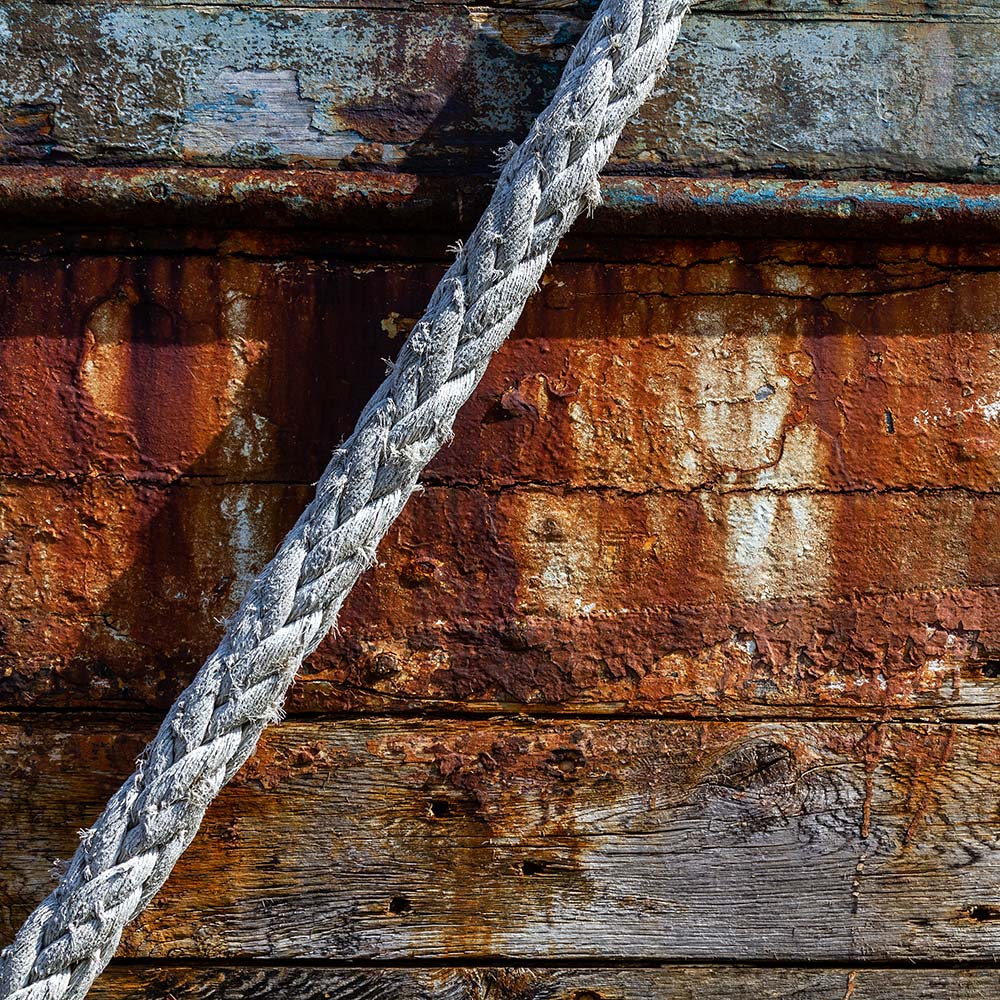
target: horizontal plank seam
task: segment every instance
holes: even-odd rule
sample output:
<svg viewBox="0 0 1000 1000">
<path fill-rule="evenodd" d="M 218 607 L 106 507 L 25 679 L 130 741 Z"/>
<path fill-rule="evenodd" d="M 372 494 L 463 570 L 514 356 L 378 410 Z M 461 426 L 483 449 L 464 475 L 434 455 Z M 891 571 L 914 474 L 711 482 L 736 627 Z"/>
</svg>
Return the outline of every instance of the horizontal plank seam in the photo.
<svg viewBox="0 0 1000 1000">
<path fill-rule="evenodd" d="M 927 972 L 957 970 L 991 970 L 1000 968 L 1000 957 L 975 959 L 957 959 L 947 962 L 916 957 L 903 962 L 882 961 L 866 958 L 856 959 L 799 959 L 788 961 L 779 959 L 679 958 L 674 957 L 610 958 L 603 956 L 585 957 L 572 961 L 495 955 L 479 958 L 450 957 L 434 960 L 385 959 L 361 962 L 357 960 L 315 959 L 293 961 L 248 958 L 226 959 L 170 957 L 158 958 L 115 958 L 107 968 L 134 969 L 294 969 L 298 968 L 315 969 L 374 971 L 387 970 L 506 968 L 576 971 L 586 969 L 598 971 L 714 967 L 772 970 L 854 970 L 889 971 L 922 970 Z"/>
<path fill-rule="evenodd" d="M 389 726 L 426 722 L 460 722 L 519 721 L 532 725 L 602 722 L 716 725 L 741 724 L 809 725 L 840 726 L 875 723 L 898 727 L 1000 727 L 1000 720 L 995 716 L 942 718 L 905 716 L 906 711 L 873 706 L 869 709 L 850 707 L 850 715 L 743 714 L 739 713 L 677 713 L 569 711 L 559 713 L 544 709 L 538 712 L 520 706 L 507 712 L 492 707 L 482 710 L 401 711 L 397 713 L 363 711 L 343 712 L 290 712 L 272 730 L 295 725 L 322 726 L 343 723 L 360 723 Z M 0 706 L 0 726 L 18 727 L 22 724 L 62 731 L 67 725 L 110 721 L 118 724 L 108 727 L 107 732 L 138 731 L 129 729 L 129 721 L 143 727 L 162 717 L 162 709 L 122 708 L 95 709 Z"/>
<path fill-rule="evenodd" d="M 1000 489 L 984 489 L 961 484 L 934 486 L 907 485 L 838 487 L 834 486 L 795 486 L 783 487 L 766 484 L 758 486 L 730 485 L 720 482 L 706 481 L 690 486 L 673 487 L 656 484 L 636 488 L 602 483 L 576 483 L 558 480 L 518 480 L 514 482 L 464 480 L 430 476 L 423 481 L 424 490 L 456 490 L 490 496 L 539 492 L 566 495 L 582 494 L 625 499 L 633 499 L 651 496 L 680 497 L 704 494 L 716 495 L 835 496 L 928 496 L 941 497 L 960 494 L 980 499 L 1000 498 Z M 84 486 L 95 483 L 168 490 L 177 487 L 191 488 L 203 486 L 213 488 L 256 486 L 262 487 L 307 488 L 314 484 L 306 479 L 234 478 L 193 473 L 129 476 L 104 472 L 95 474 L 49 473 L 0 474 L 0 486 Z"/>
</svg>

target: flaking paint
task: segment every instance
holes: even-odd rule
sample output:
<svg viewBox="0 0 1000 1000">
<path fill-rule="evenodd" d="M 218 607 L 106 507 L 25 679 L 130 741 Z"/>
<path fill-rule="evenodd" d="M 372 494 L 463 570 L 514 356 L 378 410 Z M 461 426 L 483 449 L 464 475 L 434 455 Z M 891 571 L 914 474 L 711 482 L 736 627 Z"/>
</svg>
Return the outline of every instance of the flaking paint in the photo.
<svg viewBox="0 0 1000 1000">
<path fill-rule="evenodd" d="M 323 645 L 292 694 L 293 705 L 314 710 L 427 703 L 599 710 L 782 712 L 810 703 L 817 712 L 990 713 L 996 704 L 995 637 L 997 423 L 977 401 L 996 399 L 998 288 L 992 248 L 933 245 L 713 240 L 646 244 L 642 261 L 616 262 L 613 242 L 587 238 L 570 244 L 460 419 L 454 438 L 345 609 L 342 634 Z M 182 256 L 140 250 L 120 259 L 77 252 L 11 257 L 4 276 L 2 496 L 6 602 L 2 689 L 6 705 L 163 704 L 214 644 L 220 622 L 297 515 L 329 450 L 343 436 L 398 343 L 371 302 L 394 302 L 401 316 L 414 316 L 444 263 L 248 255 L 227 246 Z"/>
<path fill-rule="evenodd" d="M 571 44 L 584 26 L 576 12 L 425 5 L 416 10 L 303 7 L 291 8 L 91 3 L 82 8 L 11 0 L 1 9 L 8 25 L 7 70 L 0 82 L 5 158 L 20 161 L 178 162 L 256 166 L 305 164 L 367 169 L 490 170 L 493 150 L 522 135 L 554 89 Z M 752 17 L 698 10 L 689 17 L 665 81 L 618 146 L 612 162 L 620 172 L 757 173 L 836 177 L 851 173 L 990 181 L 997 179 L 997 123 L 990 100 L 969 100 L 967 93 L 990 93 L 998 71 L 996 17 L 967 22 L 906 12 L 905 19 Z"/>
</svg>

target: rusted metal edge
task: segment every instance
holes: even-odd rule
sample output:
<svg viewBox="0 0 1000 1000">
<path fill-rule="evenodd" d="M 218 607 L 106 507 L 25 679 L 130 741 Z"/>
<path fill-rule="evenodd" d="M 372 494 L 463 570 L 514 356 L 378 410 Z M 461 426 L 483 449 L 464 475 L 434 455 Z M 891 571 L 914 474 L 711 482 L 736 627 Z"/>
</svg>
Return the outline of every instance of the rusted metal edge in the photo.
<svg viewBox="0 0 1000 1000">
<path fill-rule="evenodd" d="M 492 187 L 492 179 L 333 171 L 155 167 L 40 167 L 0 166 L 0 224 L 69 228 L 82 226 L 187 227 L 273 229 L 330 228 L 365 232 L 422 230 L 450 232 L 477 219 Z M 630 177 L 612 176 L 603 179 L 604 205 L 590 218 L 579 221 L 578 232 L 643 236 L 806 235 L 970 240 L 1000 238 L 1000 185 L 986 185 L 854 180 L 835 181 L 768 179 Z"/>
</svg>

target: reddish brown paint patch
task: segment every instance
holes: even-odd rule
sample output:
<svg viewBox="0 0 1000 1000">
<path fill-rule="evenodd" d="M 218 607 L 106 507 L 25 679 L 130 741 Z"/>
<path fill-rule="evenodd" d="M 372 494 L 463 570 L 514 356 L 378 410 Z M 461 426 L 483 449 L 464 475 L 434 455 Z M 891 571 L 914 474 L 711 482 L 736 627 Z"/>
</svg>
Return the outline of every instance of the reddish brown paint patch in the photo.
<svg viewBox="0 0 1000 1000">
<path fill-rule="evenodd" d="M 381 550 L 385 564 L 363 581 L 345 609 L 341 637 L 326 643 L 293 693 L 292 707 L 313 710 L 466 706 L 666 712 L 933 712 L 976 716 L 997 711 L 996 555 L 1000 388 L 992 358 L 1000 335 L 996 248 L 973 255 L 959 247 L 718 240 L 652 242 L 628 248 L 577 242 L 574 258 L 554 267 L 428 475 L 436 486 L 414 501 Z M 400 317 L 417 315 L 440 265 L 297 258 L 281 261 L 202 251 L 196 254 L 13 258 L 2 274 L 0 498 L 5 566 L 0 698 L 4 704 L 164 704 L 214 646 L 222 619 L 298 513 L 311 481 L 381 375 L 383 357 L 399 344 L 371 302 L 391 302 Z"/>
<path fill-rule="evenodd" d="M 382 547 L 384 563 L 362 581 L 345 607 L 340 635 L 325 642 L 292 692 L 291 710 L 386 709 L 463 705 L 488 710 L 501 706 L 666 713 L 931 712 L 980 717 L 997 711 L 1000 594 L 990 585 L 996 504 L 958 494 L 945 501 L 920 494 L 821 498 L 833 511 L 829 522 L 849 524 L 852 554 L 838 554 L 822 588 L 804 596 L 816 581 L 813 566 L 794 557 L 811 535 L 776 540 L 760 572 L 783 588 L 749 602 L 733 591 L 726 522 L 702 518 L 679 530 L 675 497 L 596 498 L 591 495 L 431 489 L 415 499 Z M 303 488 L 188 485 L 169 489 L 92 480 L 78 485 L 5 484 L 0 490 L 6 581 L 0 687 L 6 705 L 164 704 L 177 693 L 220 634 L 220 623 L 307 498 Z M 892 523 L 926 525 L 914 540 Z M 923 557 L 925 576 L 899 575 Z M 966 539 L 964 528 L 978 518 L 984 527 Z M 904 591 L 907 578 L 921 583 L 925 592 Z"/>
<path fill-rule="evenodd" d="M 533 616 L 499 620 L 466 618 L 446 624 L 414 622 L 413 629 L 388 634 L 352 612 L 342 635 L 325 643 L 292 693 L 292 706 L 319 708 L 333 683 L 350 707 L 373 708 L 522 705 L 543 708 L 686 714 L 795 713 L 809 714 L 927 712 L 974 716 L 994 713 L 998 694 L 987 664 L 1000 641 L 995 625 L 1000 609 L 1000 595 L 992 590 L 730 604 L 671 607 L 627 614 L 593 614 L 557 619 Z M 385 657 L 391 657 L 392 671 L 381 669 Z"/>
<path fill-rule="evenodd" d="M 564 483 L 638 491 L 658 487 L 869 489 L 960 486 L 990 490 L 1000 470 L 1000 388 L 991 359 L 998 338 L 999 290 L 993 270 L 968 270 L 957 250 L 896 248 L 877 256 L 860 245 L 679 243 L 648 248 L 650 263 L 558 265 L 459 421 L 454 444 L 437 459 L 428 474 L 439 482 Z M 264 263 L 231 257 L 151 258 L 120 262 L 75 258 L 12 263 L 5 271 L 2 415 L 8 430 L 0 447 L 0 468 L 10 474 L 76 475 L 95 471 L 146 477 L 185 474 L 312 481 L 380 376 L 385 356 L 398 348 L 399 318 L 417 315 L 439 266 L 327 264 L 319 261 Z M 337 372 L 334 406 L 328 380 L 300 377 L 301 370 Z M 393 302 L 394 311 L 372 313 L 371 301 Z M 120 336 L 122 322 L 132 331 L 133 346 Z"/>
<path fill-rule="evenodd" d="M 519 339 L 498 357 L 464 416 L 455 445 L 436 460 L 430 473 L 443 480 L 467 478 L 472 467 L 496 482 L 567 482 L 640 491 L 654 484 L 683 490 L 697 486 L 858 489 L 958 485 L 990 490 L 997 477 L 1000 389 L 992 359 L 999 337 L 996 274 L 973 274 L 902 251 L 875 262 L 859 247 L 673 245 L 653 263 L 618 268 L 569 263 L 548 272 L 540 306 L 524 314 Z"/>
<path fill-rule="evenodd" d="M 263 487 L 251 492 L 239 486 L 227 490 L 183 487 L 173 492 L 156 485 L 135 486 L 111 480 L 91 479 L 75 484 L 0 483 L 0 525 L 3 531 L 4 607 L 0 617 L 0 678 L 5 704 L 17 703 L 42 677 L 53 692 L 87 691 L 78 704 L 128 704 L 141 689 L 140 702 L 156 692 L 176 694 L 216 641 L 221 622 L 258 569 L 261 553 L 272 550 L 289 526 L 284 513 L 302 505 L 306 496 L 300 488 Z"/>
<path fill-rule="evenodd" d="M 0 306 L 0 417 L 6 430 L 0 445 L 0 475 L 62 477 L 98 474 L 163 481 L 182 475 L 226 479 L 315 481 L 335 444 L 348 433 L 361 407 L 384 373 L 384 357 L 398 349 L 366 305 L 375 300 L 391 301 L 411 313 L 436 279 L 439 267 L 371 267 L 313 261 L 259 262 L 236 257 L 195 255 L 170 257 L 17 259 L 2 268 Z"/>
</svg>

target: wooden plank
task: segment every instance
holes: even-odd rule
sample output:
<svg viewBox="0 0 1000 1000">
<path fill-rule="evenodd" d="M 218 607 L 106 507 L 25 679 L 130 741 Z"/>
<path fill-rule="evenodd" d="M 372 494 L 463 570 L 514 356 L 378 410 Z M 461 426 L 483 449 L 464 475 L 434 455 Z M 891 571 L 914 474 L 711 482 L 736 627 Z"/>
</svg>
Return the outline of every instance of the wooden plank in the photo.
<svg viewBox="0 0 1000 1000">
<path fill-rule="evenodd" d="M 890 995 L 898 1000 L 993 1000 L 997 974 L 995 970 L 943 969 L 804 969 L 677 965 L 660 968 L 619 970 L 441 969 L 333 970 L 307 967 L 275 968 L 234 967 L 214 968 L 111 968 L 101 976 L 89 995 L 95 1000 L 132 1000 L 137 996 L 210 1000 L 223 995 L 230 1000 L 281 1000 L 290 996 L 298 1000 L 421 1000 L 729 1000 L 736 995 L 752 1000 L 843 1000 L 845 994 L 855 1000 L 882 1000 Z"/>
<path fill-rule="evenodd" d="M 868 493 L 645 493 L 527 488 L 492 491 L 432 487 L 413 499 L 381 549 L 383 562 L 362 579 L 344 610 L 341 636 L 324 644 L 293 693 L 292 710 L 330 711 L 363 708 L 560 706 L 562 710 L 756 714 L 919 713 L 993 717 L 1000 701 L 1000 610 L 999 495 L 961 491 Z M 0 483 L 0 533 L 4 547 L 0 705 L 163 705 L 172 699 L 217 641 L 219 626 L 305 504 L 308 487 L 185 482 L 172 489 L 95 479 L 76 483 Z"/>
<path fill-rule="evenodd" d="M 1000 16 L 1000 6 L 996 0 L 694 0 L 690 18 L 696 18 L 703 13 L 724 13 L 730 16 L 843 20 L 854 18 L 901 20 L 997 20 Z M 563 11 L 581 17 L 588 17 L 598 5 L 598 0 L 489 0 L 475 6 L 484 10 Z M 295 6 L 311 8 L 413 9 L 442 6 L 466 6 L 461 0 L 324 0 L 296 0 Z M 203 0 L 198 6 L 249 6 L 242 0 Z M 176 5 L 176 0 L 131 0 L 137 5 L 147 7 Z M 254 0 L 252 6 L 262 8 L 280 7 L 284 0 Z M 84 5 L 104 0 L 48 0 L 49 4 Z"/>
<path fill-rule="evenodd" d="M 1000 15 L 1000 4 L 995 0 L 744 0 L 694 0 L 694 17 L 702 13 L 715 12 L 752 17 L 792 17 L 825 18 L 833 20 L 860 18 L 933 20 L 940 19 L 970 20 L 980 18 L 995 21 Z"/>
<path fill-rule="evenodd" d="M 126 934 L 121 955 L 142 959 L 407 960 L 447 959 L 462 964 L 508 955 L 511 962 L 557 958 L 567 964 L 608 959 L 943 964 L 994 957 L 1000 944 L 1000 850 L 996 838 L 996 790 L 1000 781 L 1000 734 L 991 726 L 732 724 L 583 721 L 367 721 L 282 725 L 268 734 L 257 756 L 211 807 L 198 837 L 146 914 Z M 0 938 L 5 939 L 49 886 L 53 858 L 66 857 L 82 827 L 133 763 L 141 742 L 117 722 L 35 717 L 0 728 L 0 798 L 6 833 L 0 843 Z"/>
<path fill-rule="evenodd" d="M 290 163 L 418 171 L 489 170 L 495 148 L 523 133 L 554 87 L 559 69 L 584 21 L 559 11 L 533 13 L 426 6 L 414 10 L 288 9 L 98 4 L 7 3 L 0 10 L 9 61 L 0 85 L 5 159 L 16 161 L 170 162 L 277 165 Z M 824 176 L 905 176 L 988 181 L 1000 177 L 997 92 L 1000 75 L 1000 26 L 995 21 L 765 20 L 706 12 L 691 19 L 663 85 L 620 143 L 611 167 L 618 171 L 765 173 Z"/>
<path fill-rule="evenodd" d="M 543 279 L 543 286 L 458 422 L 455 439 L 428 471 L 430 481 L 443 484 L 540 484 L 622 490 L 801 490 L 994 489 L 1000 475 L 1000 248 L 788 242 L 686 240 L 617 247 L 576 242 Z M 313 482 L 384 373 L 384 368 L 425 305 L 444 263 L 395 261 L 376 243 L 370 259 L 249 259 L 229 246 L 214 253 L 38 254 L 38 245 L 0 263 L 0 475 L 21 478 L 121 477 L 166 483 L 182 476 L 244 482 Z M 255 258 L 267 251 L 268 238 L 250 244 Z"/>
</svg>

